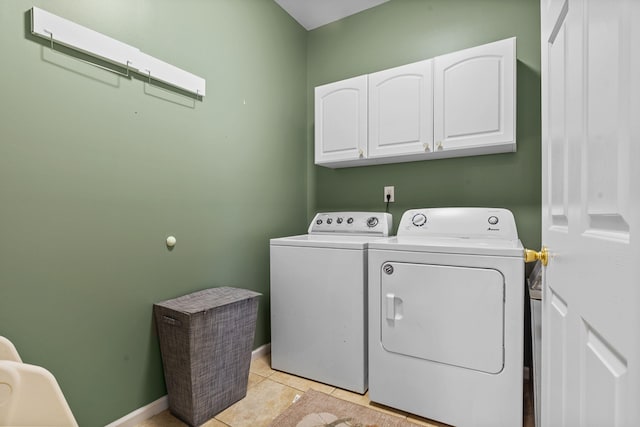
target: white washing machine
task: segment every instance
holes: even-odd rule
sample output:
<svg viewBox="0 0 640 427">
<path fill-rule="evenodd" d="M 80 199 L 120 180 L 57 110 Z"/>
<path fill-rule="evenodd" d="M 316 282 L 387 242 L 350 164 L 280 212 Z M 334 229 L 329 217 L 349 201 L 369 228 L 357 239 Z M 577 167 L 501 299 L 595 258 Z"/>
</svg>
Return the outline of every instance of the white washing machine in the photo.
<svg viewBox="0 0 640 427">
<path fill-rule="evenodd" d="M 367 249 L 369 242 L 388 236 L 392 226 L 392 216 L 387 213 L 353 212 L 317 213 L 309 227 L 308 234 L 274 239 L 270 240 L 271 286 L 270 290 L 271 312 L 271 368 L 363 394 L 368 388 L 367 367 Z"/>
<path fill-rule="evenodd" d="M 518 238 L 514 217 L 509 210 L 485 208 L 412 209 L 403 214 L 396 237 L 369 244 L 369 395 L 372 401 L 456 426 L 518 427 L 522 425 L 523 359 L 524 249 Z"/>
</svg>

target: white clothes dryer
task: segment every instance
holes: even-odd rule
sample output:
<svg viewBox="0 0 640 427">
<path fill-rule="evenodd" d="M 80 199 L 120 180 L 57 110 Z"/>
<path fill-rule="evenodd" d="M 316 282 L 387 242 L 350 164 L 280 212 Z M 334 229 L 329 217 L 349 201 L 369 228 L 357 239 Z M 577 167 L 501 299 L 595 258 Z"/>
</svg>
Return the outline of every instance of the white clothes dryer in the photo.
<svg viewBox="0 0 640 427">
<path fill-rule="evenodd" d="M 514 217 L 509 210 L 486 208 L 411 209 L 403 214 L 396 237 L 369 244 L 369 395 L 372 401 L 456 426 L 518 427 L 522 425 L 523 359 L 524 249 L 518 238 Z"/>
<path fill-rule="evenodd" d="M 392 226 L 392 215 L 387 213 L 353 212 L 317 213 L 309 227 L 308 234 L 274 239 L 270 240 L 271 286 L 270 290 L 271 312 L 271 368 L 363 394 L 368 388 L 367 365 L 367 250 L 369 242 L 388 236 Z"/>
</svg>

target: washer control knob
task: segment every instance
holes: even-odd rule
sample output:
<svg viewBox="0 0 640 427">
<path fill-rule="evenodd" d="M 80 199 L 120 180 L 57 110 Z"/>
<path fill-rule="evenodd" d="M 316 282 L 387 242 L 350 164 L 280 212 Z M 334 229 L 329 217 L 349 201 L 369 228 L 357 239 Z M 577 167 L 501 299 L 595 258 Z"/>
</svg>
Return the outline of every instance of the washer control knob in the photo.
<svg viewBox="0 0 640 427">
<path fill-rule="evenodd" d="M 499 220 L 497 216 L 490 216 L 488 219 L 488 223 L 491 225 L 496 225 L 499 221 Z"/>
<path fill-rule="evenodd" d="M 326 220 L 327 224 L 331 224 L 333 223 L 333 219 L 331 218 L 329 218 Z"/>
<path fill-rule="evenodd" d="M 379 222 L 377 218 L 375 217 L 371 217 L 367 219 L 367 225 L 370 229 L 371 228 L 375 227 L 378 223 Z"/>
<path fill-rule="evenodd" d="M 352 224 L 354 220 L 351 216 L 350 218 L 347 219 L 347 223 L 350 224 Z"/>
<path fill-rule="evenodd" d="M 321 225 L 323 222 L 323 220 L 322 219 L 318 219 L 316 222 L 317 225 Z"/>
<path fill-rule="evenodd" d="M 422 213 L 417 213 L 419 214 L 415 214 L 412 218 L 412 222 L 414 226 L 420 227 L 424 226 L 427 222 L 427 217 Z"/>
<path fill-rule="evenodd" d="M 337 220 L 336 220 L 338 224 L 342 224 L 343 220 L 343 219 L 342 217 L 338 217 Z"/>
</svg>

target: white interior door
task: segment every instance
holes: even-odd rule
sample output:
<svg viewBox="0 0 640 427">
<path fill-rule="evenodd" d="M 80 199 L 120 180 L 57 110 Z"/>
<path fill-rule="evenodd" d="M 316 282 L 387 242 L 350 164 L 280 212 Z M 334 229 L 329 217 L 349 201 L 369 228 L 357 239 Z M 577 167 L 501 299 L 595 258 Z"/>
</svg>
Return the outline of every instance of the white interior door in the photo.
<svg viewBox="0 0 640 427">
<path fill-rule="evenodd" d="M 542 240 L 552 255 L 544 276 L 542 349 L 542 425 L 547 427 L 572 426 L 639 426 L 640 421 L 640 282 L 635 266 L 640 260 L 640 192 L 637 187 L 640 182 L 640 47 L 640 2 L 636 0 L 542 0 L 542 178 L 543 192 L 542 215 Z"/>
</svg>

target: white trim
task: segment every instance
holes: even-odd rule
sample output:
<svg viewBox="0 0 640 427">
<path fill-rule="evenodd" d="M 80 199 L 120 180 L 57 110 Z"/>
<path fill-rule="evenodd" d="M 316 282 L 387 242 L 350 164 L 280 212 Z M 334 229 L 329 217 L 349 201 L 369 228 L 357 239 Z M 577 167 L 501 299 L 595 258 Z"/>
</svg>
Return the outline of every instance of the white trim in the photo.
<svg viewBox="0 0 640 427">
<path fill-rule="evenodd" d="M 132 412 L 117 420 L 104 427 L 133 427 L 140 423 L 165 410 L 168 409 L 168 396 L 166 395 L 153 402 Z M 271 344 L 267 343 L 252 351 L 251 361 L 252 361 L 270 353 Z"/>
<path fill-rule="evenodd" d="M 117 420 L 104 427 L 133 427 L 147 419 L 167 409 L 168 409 L 168 396 L 166 395 L 153 402 L 132 412 Z"/>
<path fill-rule="evenodd" d="M 252 351 L 252 355 L 251 359 L 252 361 L 265 355 L 270 354 L 271 350 L 271 343 L 268 343 L 263 345 Z"/>
</svg>

